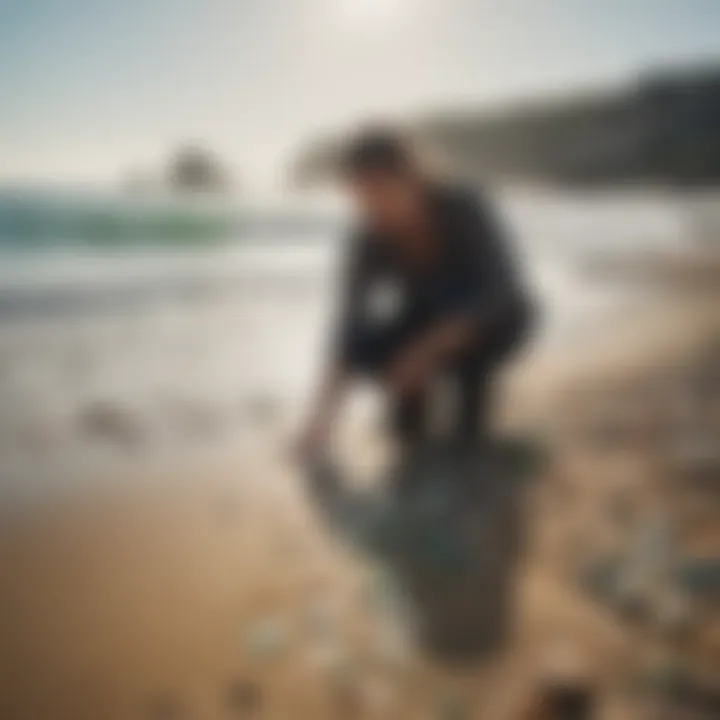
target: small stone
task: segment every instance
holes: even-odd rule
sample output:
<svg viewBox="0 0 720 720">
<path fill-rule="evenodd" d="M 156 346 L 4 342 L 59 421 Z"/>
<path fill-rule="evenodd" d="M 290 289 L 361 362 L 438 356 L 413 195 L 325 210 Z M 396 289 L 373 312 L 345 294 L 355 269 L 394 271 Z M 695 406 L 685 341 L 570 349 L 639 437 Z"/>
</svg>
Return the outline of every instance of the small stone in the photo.
<svg viewBox="0 0 720 720">
<path fill-rule="evenodd" d="M 714 433 L 704 432 L 697 432 L 688 437 L 681 438 L 673 448 L 672 457 L 676 471 L 690 481 L 700 485 L 716 485 L 720 480 L 720 452 Z"/>
<path fill-rule="evenodd" d="M 634 608 L 641 606 L 645 608 L 654 598 L 657 588 L 670 580 L 676 559 L 676 544 L 673 529 L 665 518 L 656 517 L 644 522 L 632 542 L 626 555 L 621 564 L 616 581 L 617 592 L 615 599 L 619 605 L 628 605 Z"/>
<path fill-rule="evenodd" d="M 655 620 L 661 633 L 668 635 L 675 635 L 688 629 L 692 623 L 693 615 L 692 604 L 688 596 L 677 590 L 670 590 L 660 593 L 655 602 Z"/>
<path fill-rule="evenodd" d="M 597 690 L 594 679 L 593 664 L 588 656 L 574 642 L 559 637 L 548 650 L 543 660 L 542 673 L 534 692 L 534 717 L 562 720 L 589 720 L 595 716 L 597 701 Z"/>
<path fill-rule="evenodd" d="M 499 446 L 497 450 L 500 462 L 507 467 L 507 471 L 512 478 L 518 481 L 535 478 L 547 470 L 551 463 L 550 459 L 551 455 L 550 450 L 537 440 L 526 438 L 505 439 Z"/>
<path fill-rule="evenodd" d="M 182 705 L 178 698 L 170 695 L 156 697 L 150 704 L 148 714 L 149 720 L 180 720 L 186 716 L 182 710 Z"/>
<path fill-rule="evenodd" d="M 700 596 L 708 596 L 720 595 L 720 557 L 701 558 L 687 559 L 680 563 L 676 576 L 677 582 L 689 593 Z"/>
<path fill-rule="evenodd" d="M 540 706 L 546 714 L 540 714 L 539 716 L 562 720 L 590 720 L 595 716 L 597 701 L 593 688 L 582 684 L 568 683 L 556 683 L 543 688 Z"/>
<path fill-rule="evenodd" d="M 635 690 L 645 694 L 660 695 L 671 695 L 686 682 L 686 669 L 674 659 L 663 654 L 656 658 L 652 658 L 642 671 L 633 679 L 632 684 Z"/>
<path fill-rule="evenodd" d="M 231 710 L 238 715 L 243 716 L 252 714 L 258 711 L 262 704 L 262 691 L 256 684 L 246 681 L 239 681 L 232 684 L 228 692 L 228 704 Z"/>
<path fill-rule="evenodd" d="M 439 720 L 468 720 L 471 716 L 471 710 L 465 697 L 456 693 L 449 693 L 440 698 L 437 703 L 435 717 Z"/>
<path fill-rule="evenodd" d="M 143 433 L 137 422 L 133 419 L 130 412 L 119 404 L 111 401 L 96 401 L 81 410 L 79 415 L 78 422 L 82 432 L 92 437 L 124 446 L 137 446 L 143 441 Z"/>
<path fill-rule="evenodd" d="M 245 640 L 247 650 L 250 655 L 258 659 L 271 659 L 281 653 L 286 647 L 288 643 L 288 631 L 284 622 L 278 618 L 269 618 L 260 621 L 253 625 L 247 632 Z"/>
<path fill-rule="evenodd" d="M 624 619 L 631 622 L 640 623 L 644 622 L 647 618 L 651 608 L 651 596 L 649 588 L 645 585 L 640 577 L 625 573 L 618 579 L 611 601 Z"/>
<path fill-rule="evenodd" d="M 584 590 L 594 597 L 604 602 L 610 601 L 618 595 L 618 584 L 621 562 L 617 557 L 597 559 L 589 563 L 580 573 L 579 581 Z"/>
</svg>

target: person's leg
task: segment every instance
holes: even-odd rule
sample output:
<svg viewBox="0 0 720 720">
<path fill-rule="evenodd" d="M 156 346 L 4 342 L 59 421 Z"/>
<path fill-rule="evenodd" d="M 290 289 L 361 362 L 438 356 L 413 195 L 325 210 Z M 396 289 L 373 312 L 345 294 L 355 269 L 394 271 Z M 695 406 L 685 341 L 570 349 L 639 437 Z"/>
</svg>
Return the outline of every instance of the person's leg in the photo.
<svg viewBox="0 0 720 720">
<path fill-rule="evenodd" d="M 441 436 L 452 442 L 472 443 L 485 434 L 490 409 L 491 385 L 494 366 L 479 353 L 473 350 L 462 354 L 446 366 L 435 378 L 431 378 L 423 391 L 408 398 L 392 401 L 390 405 L 390 420 L 393 433 L 403 448 L 417 447 L 427 442 L 432 432 L 430 415 L 436 395 L 436 382 L 445 379 L 451 384 L 453 397 L 452 410 L 442 423 Z"/>
<path fill-rule="evenodd" d="M 466 350 L 450 361 L 438 372 L 438 376 L 445 374 L 455 386 L 457 395 L 455 413 L 448 429 L 450 440 L 465 444 L 481 442 L 488 433 L 498 372 L 525 342 L 531 323 L 529 312 L 525 308 L 521 308 L 512 314 L 490 334 L 483 334 Z M 416 446 L 428 441 L 428 412 L 434 379 L 430 379 L 429 386 L 421 393 L 411 398 L 397 402 L 392 411 L 392 426 L 401 444 L 405 446 Z M 395 351 L 421 330 L 422 322 L 412 317 L 401 329 L 385 351 L 385 358 L 392 358 Z"/>
<path fill-rule="evenodd" d="M 480 441 L 487 433 L 488 422 L 491 414 L 492 396 L 493 368 L 474 354 L 470 354 L 460 360 L 457 364 L 455 372 L 455 380 L 458 389 L 457 412 L 454 425 L 451 430 L 453 439 L 463 444 L 473 444 Z"/>
<path fill-rule="evenodd" d="M 427 405 L 425 393 L 418 393 L 410 397 L 395 401 L 391 408 L 391 419 L 392 429 L 398 441 L 403 448 L 417 447 L 426 441 L 426 409 Z"/>
<path fill-rule="evenodd" d="M 492 416 L 496 386 L 499 372 L 523 344 L 527 336 L 530 323 L 529 317 L 525 313 L 521 312 L 510 317 L 491 334 L 478 338 L 477 342 L 454 361 L 452 368 L 458 389 L 458 403 L 456 423 L 453 429 L 455 440 L 466 443 L 481 442 L 487 437 Z"/>
</svg>

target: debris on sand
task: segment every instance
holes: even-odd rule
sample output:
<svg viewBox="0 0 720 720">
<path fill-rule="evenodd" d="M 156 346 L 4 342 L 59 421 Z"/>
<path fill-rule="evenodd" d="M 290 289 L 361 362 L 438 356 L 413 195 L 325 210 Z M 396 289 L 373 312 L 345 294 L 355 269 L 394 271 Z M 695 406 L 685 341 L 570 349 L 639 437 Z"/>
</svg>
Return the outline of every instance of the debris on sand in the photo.
<svg viewBox="0 0 720 720">
<path fill-rule="evenodd" d="M 439 697 L 436 703 L 434 717 L 438 720 L 469 720 L 472 716 L 471 709 L 466 697 L 457 692 L 448 692 Z"/>
<path fill-rule="evenodd" d="M 720 486 L 720 447 L 715 434 L 699 431 L 684 435 L 671 446 L 671 462 L 673 468 L 680 478 L 700 484 L 716 485 Z"/>
<path fill-rule="evenodd" d="M 653 610 L 654 614 L 654 624 L 661 635 L 673 637 L 680 635 L 691 628 L 693 620 L 693 603 L 689 595 L 678 588 L 673 587 L 666 589 L 658 594 Z"/>
<path fill-rule="evenodd" d="M 254 660 L 270 660 L 281 654 L 287 647 L 289 643 L 289 630 L 285 621 L 278 617 L 270 617 L 258 621 L 249 628 L 245 635 L 245 646 L 248 653 Z"/>
<path fill-rule="evenodd" d="M 581 646 L 566 639 L 559 638 L 548 650 L 542 661 L 542 666 L 531 697 L 531 706 L 527 709 L 532 711 L 521 716 L 522 718 L 586 720 L 596 717 L 598 701 L 598 691 L 592 659 L 583 651 Z"/>
<path fill-rule="evenodd" d="M 170 694 L 156 697 L 150 704 L 148 714 L 149 720 L 183 720 L 187 715 L 183 712 L 182 704 L 178 698 Z"/>
<path fill-rule="evenodd" d="M 646 669 L 632 683 L 635 693 L 641 697 L 652 701 L 654 707 L 660 707 L 668 714 L 660 716 L 680 720 L 685 717 L 700 720 L 714 720 L 720 716 L 720 689 L 717 684 L 700 679 L 681 663 L 676 661 L 662 663 Z"/>
<path fill-rule="evenodd" d="M 262 708 L 263 696 L 262 691 L 258 685 L 252 682 L 243 680 L 239 680 L 231 684 L 227 694 L 227 700 L 229 709 L 238 716 L 242 717 L 251 715 L 258 712 Z"/>
<path fill-rule="evenodd" d="M 707 557 L 703 558 L 690 558 L 683 561 L 677 569 L 677 581 L 687 592 L 699 596 L 713 596 L 720 597 L 720 557 Z"/>
<path fill-rule="evenodd" d="M 540 696 L 538 704 L 538 718 L 554 718 L 572 720 L 591 720 L 596 714 L 597 699 L 595 690 L 589 685 L 578 682 L 551 682 L 540 689 Z"/>
<path fill-rule="evenodd" d="M 82 433 L 100 440 L 116 444 L 125 447 L 136 447 L 141 444 L 144 438 L 144 434 L 138 422 L 134 419 L 131 411 L 115 401 L 103 400 L 98 400 L 81 409 L 78 420 L 79 426 Z"/>
</svg>

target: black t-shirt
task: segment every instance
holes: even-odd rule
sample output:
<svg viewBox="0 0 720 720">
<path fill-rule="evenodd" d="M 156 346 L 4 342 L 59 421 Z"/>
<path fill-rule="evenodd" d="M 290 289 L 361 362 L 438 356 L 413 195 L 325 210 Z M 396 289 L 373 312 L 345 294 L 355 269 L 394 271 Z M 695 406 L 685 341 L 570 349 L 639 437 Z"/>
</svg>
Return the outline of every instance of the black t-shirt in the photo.
<svg viewBox="0 0 720 720">
<path fill-rule="evenodd" d="M 486 199 L 463 188 L 436 185 L 429 188 L 427 194 L 437 246 L 432 267 L 421 273 L 416 272 L 403 257 L 393 250 L 394 245 L 371 228 L 358 228 L 351 239 L 346 273 L 343 279 L 342 296 L 335 351 L 340 363 L 347 368 L 367 368 L 379 365 L 402 344 L 438 320 L 447 317 L 461 315 L 476 319 L 479 333 L 489 332 L 529 305 L 502 231 Z"/>
</svg>

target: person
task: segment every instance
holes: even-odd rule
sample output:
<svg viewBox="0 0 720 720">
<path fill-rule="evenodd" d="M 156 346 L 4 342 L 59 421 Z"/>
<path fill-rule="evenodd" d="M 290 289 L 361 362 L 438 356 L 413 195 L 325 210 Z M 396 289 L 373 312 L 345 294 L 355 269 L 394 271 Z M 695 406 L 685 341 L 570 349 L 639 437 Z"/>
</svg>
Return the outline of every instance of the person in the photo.
<svg viewBox="0 0 720 720">
<path fill-rule="evenodd" d="M 379 382 L 390 403 L 392 428 L 402 448 L 412 448 L 428 440 L 428 403 L 435 381 L 441 376 L 451 379 L 456 389 L 457 406 L 447 431 L 454 442 L 472 445 L 486 435 L 493 379 L 509 355 L 523 344 L 531 324 L 532 308 L 503 233 L 487 198 L 451 181 L 437 179 L 424 171 L 411 143 L 393 128 L 364 129 L 348 144 L 341 161 L 341 178 L 361 217 L 351 237 L 347 269 L 343 278 L 339 318 L 332 343 L 331 359 L 299 441 L 300 454 L 309 457 L 324 449 L 352 378 L 363 375 Z"/>
</svg>

